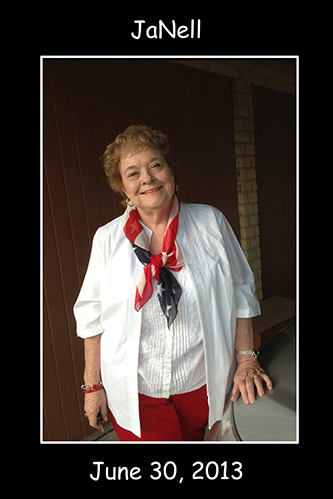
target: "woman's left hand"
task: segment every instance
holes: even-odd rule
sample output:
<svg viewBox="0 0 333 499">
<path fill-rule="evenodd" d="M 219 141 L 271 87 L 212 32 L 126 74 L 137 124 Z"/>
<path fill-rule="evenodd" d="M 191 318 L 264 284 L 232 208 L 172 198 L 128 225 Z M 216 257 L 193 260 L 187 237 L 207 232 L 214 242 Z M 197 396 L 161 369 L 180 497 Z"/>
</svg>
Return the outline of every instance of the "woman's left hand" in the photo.
<svg viewBox="0 0 333 499">
<path fill-rule="evenodd" d="M 272 382 L 261 366 L 258 360 L 254 358 L 251 358 L 239 361 L 237 369 L 234 378 L 234 386 L 231 400 L 236 401 L 241 393 L 244 404 L 255 403 L 255 392 L 257 392 L 259 396 L 264 396 L 264 384 L 266 384 L 268 390 L 272 390 L 273 386 Z"/>
</svg>

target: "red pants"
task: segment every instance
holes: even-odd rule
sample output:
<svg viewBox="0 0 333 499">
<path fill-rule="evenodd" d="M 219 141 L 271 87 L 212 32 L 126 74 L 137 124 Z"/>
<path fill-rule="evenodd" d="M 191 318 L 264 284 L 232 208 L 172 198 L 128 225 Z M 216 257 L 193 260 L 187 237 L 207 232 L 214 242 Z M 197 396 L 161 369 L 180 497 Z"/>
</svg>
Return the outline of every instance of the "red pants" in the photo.
<svg viewBox="0 0 333 499">
<path fill-rule="evenodd" d="M 141 427 L 141 439 L 131 432 L 120 427 L 117 423 L 113 415 L 110 410 L 111 419 L 114 429 L 120 441 L 203 441 L 205 430 L 208 420 L 208 413 L 209 411 L 207 398 L 206 385 L 194 391 L 183 394 L 175 395 L 168 398 L 154 398 L 139 394 L 139 411 Z"/>
</svg>

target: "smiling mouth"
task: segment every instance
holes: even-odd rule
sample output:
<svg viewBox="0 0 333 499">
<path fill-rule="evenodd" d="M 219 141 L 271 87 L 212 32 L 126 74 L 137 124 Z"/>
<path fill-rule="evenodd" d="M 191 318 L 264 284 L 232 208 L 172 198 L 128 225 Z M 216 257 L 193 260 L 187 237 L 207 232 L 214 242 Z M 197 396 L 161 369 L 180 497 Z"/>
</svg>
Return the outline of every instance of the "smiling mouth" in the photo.
<svg viewBox="0 0 333 499">
<path fill-rule="evenodd" d="M 144 195 L 151 194 L 160 190 L 163 186 L 162 186 L 152 189 L 146 191 L 141 193 L 141 195 Z"/>
</svg>

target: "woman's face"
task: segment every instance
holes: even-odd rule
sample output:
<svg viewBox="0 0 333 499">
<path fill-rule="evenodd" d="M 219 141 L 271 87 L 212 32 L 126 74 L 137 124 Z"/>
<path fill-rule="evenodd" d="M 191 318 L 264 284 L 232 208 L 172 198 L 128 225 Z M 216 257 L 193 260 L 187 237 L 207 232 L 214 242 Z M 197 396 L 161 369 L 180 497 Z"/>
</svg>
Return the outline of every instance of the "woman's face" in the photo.
<svg viewBox="0 0 333 499">
<path fill-rule="evenodd" d="M 162 209 L 171 204 L 175 189 L 174 175 L 162 153 L 156 149 L 149 147 L 145 147 L 134 152 L 125 151 L 121 156 L 119 167 L 122 179 L 124 191 L 127 196 L 138 209 L 148 211 L 154 209 Z"/>
</svg>

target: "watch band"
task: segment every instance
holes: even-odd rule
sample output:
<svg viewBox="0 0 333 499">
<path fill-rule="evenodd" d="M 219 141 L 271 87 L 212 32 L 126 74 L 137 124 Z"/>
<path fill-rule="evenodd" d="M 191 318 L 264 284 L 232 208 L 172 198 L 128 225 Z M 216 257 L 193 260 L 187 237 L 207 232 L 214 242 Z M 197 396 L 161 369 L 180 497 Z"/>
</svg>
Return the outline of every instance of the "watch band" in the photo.
<svg viewBox="0 0 333 499">
<path fill-rule="evenodd" d="M 248 355 L 252 356 L 256 358 L 259 356 L 259 350 L 255 349 L 251 349 L 247 350 L 235 350 L 235 353 L 239 355 Z"/>
</svg>

